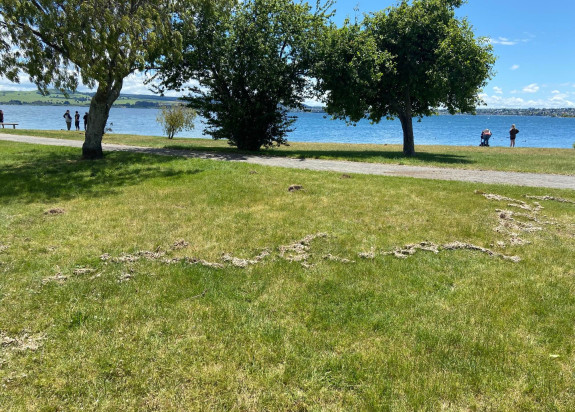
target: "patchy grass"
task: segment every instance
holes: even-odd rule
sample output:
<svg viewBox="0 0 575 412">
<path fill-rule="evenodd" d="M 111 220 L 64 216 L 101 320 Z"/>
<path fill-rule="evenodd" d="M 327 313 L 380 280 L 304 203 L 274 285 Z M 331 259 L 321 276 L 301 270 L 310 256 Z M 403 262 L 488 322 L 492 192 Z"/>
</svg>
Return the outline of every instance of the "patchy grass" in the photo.
<svg viewBox="0 0 575 412">
<path fill-rule="evenodd" d="M 97 162 L 79 161 L 77 149 L 0 143 L 0 410 L 421 410 L 573 410 L 575 406 L 574 346 L 575 290 L 575 203 L 574 192 L 356 175 L 343 179 L 341 174 L 279 169 L 251 165 L 116 152 Z M 291 185 L 301 185 L 300 191 L 287 191 Z"/>
<path fill-rule="evenodd" d="M 268 156 L 277 156 L 297 158 L 309 158 L 379 163 L 385 163 L 470 169 L 546 173 L 570 175 L 575 174 L 575 151 L 569 149 L 458 146 L 416 146 L 417 155 L 412 158 L 405 158 L 400 145 L 299 143 L 294 142 L 287 146 L 263 150 L 259 153 Z M 176 138 L 169 140 L 165 137 L 106 134 L 104 138 L 105 143 L 202 151 L 234 153 L 242 153 L 221 140 Z M 6 133 L 78 140 L 84 140 L 83 132 L 16 130 L 7 130 Z"/>
</svg>

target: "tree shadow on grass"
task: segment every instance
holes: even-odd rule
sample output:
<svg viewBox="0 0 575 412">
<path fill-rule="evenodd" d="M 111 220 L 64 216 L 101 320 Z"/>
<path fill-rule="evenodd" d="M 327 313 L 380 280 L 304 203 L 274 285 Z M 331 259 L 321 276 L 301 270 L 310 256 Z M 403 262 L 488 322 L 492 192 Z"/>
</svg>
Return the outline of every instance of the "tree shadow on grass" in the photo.
<svg viewBox="0 0 575 412">
<path fill-rule="evenodd" d="M 262 153 L 272 156 L 294 157 L 302 160 L 307 158 L 320 159 L 348 160 L 362 162 L 406 164 L 417 164 L 421 165 L 430 164 L 436 165 L 445 164 L 471 164 L 476 162 L 463 155 L 446 154 L 419 152 L 413 157 L 407 157 L 400 151 L 356 151 L 336 150 L 314 151 L 282 149 L 282 152 L 278 151 L 268 150 Z"/>
<path fill-rule="evenodd" d="M 64 149 L 56 151 L 34 150 L 15 153 L 14 162 L 2 165 L 0 169 L 0 202 L 4 204 L 15 203 L 47 202 L 57 200 L 68 200 L 79 196 L 88 197 L 99 197 L 112 195 L 118 192 L 119 188 L 135 185 L 149 179 L 171 177 L 200 173 L 200 169 L 188 170 L 177 170 L 170 167 L 170 163 L 178 160 L 167 156 L 153 156 L 124 152 L 109 152 L 104 159 L 93 161 L 79 160 L 77 151 Z"/>
<path fill-rule="evenodd" d="M 368 150 L 364 151 L 346 150 L 306 150 L 287 147 L 266 149 L 256 152 L 241 151 L 231 147 L 215 147 L 194 145 L 193 147 L 182 145 L 173 144 L 164 146 L 165 149 L 219 153 L 224 161 L 226 156 L 257 155 L 271 157 L 285 157 L 294 158 L 302 160 L 309 159 L 322 159 L 355 161 L 359 162 L 382 163 L 403 164 L 432 165 L 436 166 L 460 164 L 472 164 L 476 162 L 465 155 L 445 154 L 437 153 L 419 152 L 413 157 L 406 157 L 401 150 Z"/>
</svg>

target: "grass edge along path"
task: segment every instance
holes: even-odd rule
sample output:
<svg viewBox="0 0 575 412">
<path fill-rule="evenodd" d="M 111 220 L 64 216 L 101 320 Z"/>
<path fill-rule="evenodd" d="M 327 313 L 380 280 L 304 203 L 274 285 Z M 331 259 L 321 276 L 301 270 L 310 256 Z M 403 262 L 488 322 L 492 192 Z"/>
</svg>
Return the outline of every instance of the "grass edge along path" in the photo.
<svg viewBox="0 0 575 412">
<path fill-rule="evenodd" d="M 142 153 L 228 161 L 234 161 L 271 166 L 333 172 L 396 176 L 441 180 L 462 181 L 493 184 L 507 184 L 511 185 L 575 190 L 575 176 L 548 174 L 510 172 L 482 170 L 457 169 L 442 167 L 420 166 L 368 163 L 334 160 L 312 159 L 298 159 L 260 155 L 233 153 L 214 153 L 202 151 L 195 152 L 189 150 L 133 146 L 104 143 L 102 149 L 110 151 L 128 151 Z M 81 147 L 82 141 L 29 136 L 0 134 L 0 139 L 28 143 L 77 147 Z"/>
<path fill-rule="evenodd" d="M 416 156 L 407 158 L 403 155 L 401 145 L 374 144 L 309 143 L 301 142 L 289 142 L 288 146 L 275 147 L 263 150 L 256 155 L 281 158 L 333 160 L 339 160 L 363 163 L 406 165 L 411 166 L 426 166 L 470 170 L 486 170 L 571 175 L 575 175 L 575 150 L 569 149 L 508 147 L 446 146 L 433 146 L 417 145 Z M 253 155 L 254 153 L 240 151 L 228 145 L 226 140 L 217 140 L 201 138 L 175 138 L 169 141 L 166 137 L 119 134 L 109 133 L 104 136 L 104 143 L 170 149 L 178 149 L 199 152 L 207 152 L 221 154 Z M 70 140 L 83 141 L 84 137 L 83 132 L 48 130 L 18 130 L 6 130 L 7 135 L 26 135 Z"/>
</svg>

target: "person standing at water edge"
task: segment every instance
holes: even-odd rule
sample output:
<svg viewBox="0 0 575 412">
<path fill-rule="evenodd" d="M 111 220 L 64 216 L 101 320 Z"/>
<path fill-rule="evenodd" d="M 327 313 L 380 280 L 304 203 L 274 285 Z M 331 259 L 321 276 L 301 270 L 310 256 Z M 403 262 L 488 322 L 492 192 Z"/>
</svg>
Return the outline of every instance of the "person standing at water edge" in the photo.
<svg viewBox="0 0 575 412">
<path fill-rule="evenodd" d="M 67 128 L 67 130 L 70 130 L 71 128 L 72 118 L 68 109 L 63 116 L 66 122 Z"/>
<path fill-rule="evenodd" d="M 510 147 L 515 147 L 515 140 L 516 136 L 519 132 L 518 128 L 517 130 L 514 123 L 513 123 L 509 132 L 510 134 Z"/>
<path fill-rule="evenodd" d="M 488 129 L 486 129 L 482 131 L 481 136 L 481 141 L 480 146 L 485 146 L 489 147 L 489 140 L 492 135 L 491 131 Z"/>
<path fill-rule="evenodd" d="M 86 111 L 83 117 L 84 130 L 86 131 L 87 129 L 88 118 L 88 114 Z"/>
<path fill-rule="evenodd" d="M 80 130 L 80 115 L 78 111 L 76 111 L 74 116 L 76 132 Z"/>
<path fill-rule="evenodd" d="M 4 121 L 4 115 L 2 110 L 0 110 L 0 123 L 3 123 Z"/>
</svg>

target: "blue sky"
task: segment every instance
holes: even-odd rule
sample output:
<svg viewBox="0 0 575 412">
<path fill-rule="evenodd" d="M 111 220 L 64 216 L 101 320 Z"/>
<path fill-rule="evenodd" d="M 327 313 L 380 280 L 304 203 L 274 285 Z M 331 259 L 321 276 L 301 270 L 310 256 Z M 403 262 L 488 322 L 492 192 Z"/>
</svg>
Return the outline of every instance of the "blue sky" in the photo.
<svg viewBox="0 0 575 412">
<path fill-rule="evenodd" d="M 496 74 L 484 89 L 482 96 L 488 107 L 512 107 L 517 108 L 540 107 L 575 107 L 575 0 L 549 0 L 545 1 L 525 0 L 469 0 L 457 12 L 458 17 L 467 17 L 476 35 L 491 38 L 497 60 L 494 67 Z M 380 10 L 395 5 L 397 1 L 375 0 L 339 0 L 336 4 L 337 13 L 335 20 L 338 25 L 347 16 L 353 18 L 356 14 L 353 8 L 359 8 L 361 18 L 363 13 Z"/>
<path fill-rule="evenodd" d="M 484 89 L 482 96 L 488 107 L 512 107 L 517 108 L 540 107 L 575 107 L 575 0 L 548 0 L 544 2 L 532 0 L 469 0 L 457 11 L 458 17 L 467 17 L 477 36 L 483 36 L 491 39 L 497 59 L 495 66 L 495 76 Z M 340 25 L 347 16 L 353 18 L 357 15 L 360 20 L 363 14 L 383 9 L 396 4 L 396 0 L 338 0 L 335 7 L 337 12 L 333 20 Z M 132 76 L 125 81 L 123 93 L 150 94 L 139 76 Z M 25 82 L 19 85 L 12 84 L 0 77 L 0 90 L 35 89 L 35 86 Z"/>
</svg>

